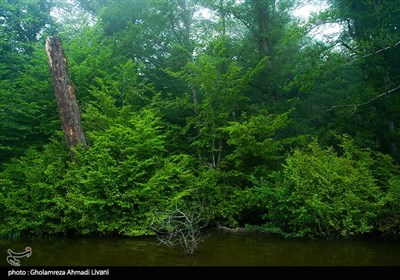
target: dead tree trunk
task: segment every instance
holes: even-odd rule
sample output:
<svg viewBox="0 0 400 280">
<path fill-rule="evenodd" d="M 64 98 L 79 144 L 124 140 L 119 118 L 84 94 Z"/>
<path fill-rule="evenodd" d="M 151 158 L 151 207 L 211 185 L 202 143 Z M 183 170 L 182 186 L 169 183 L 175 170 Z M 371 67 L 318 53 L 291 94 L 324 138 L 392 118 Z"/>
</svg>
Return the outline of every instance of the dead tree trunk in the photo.
<svg viewBox="0 0 400 280">
<path fill-rule="evenodd" d="M 81 124 L 81 120 L 79 106 L 78 106 L 72 83 L 69 78 L 67 61 L 64 55 L 60 39 L 54 35 L 46 39 L 46 50 L 48 57 L 48 62 L 58 107 L 59 115 L 63 131 L 66 139 L 67 145 L 70 148 L 82 143 L 85 148 L 86 144 Z"/>
</svg>

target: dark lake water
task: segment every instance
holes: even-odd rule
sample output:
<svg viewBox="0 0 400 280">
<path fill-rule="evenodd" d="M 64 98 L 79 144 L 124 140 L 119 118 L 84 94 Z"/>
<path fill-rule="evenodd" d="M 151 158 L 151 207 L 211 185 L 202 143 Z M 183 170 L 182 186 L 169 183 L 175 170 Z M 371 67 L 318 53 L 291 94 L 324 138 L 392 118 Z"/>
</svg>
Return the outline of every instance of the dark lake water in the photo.
<svg viewBox="0 0 400 280">
<path fill-rule="evenodd" d="M 6 260 L 8 249 L 21 253 L 27 245 L 32 248 L 32 254 L 30 258 L 20 258 L 21 266 L 371 266 L 400 266 L 400 240 L 370 239 L 338 240 L 309 240 L 283 239 L 269 236 L 262 234 L 234 233 L 219 231 L 211 231 L 209 237 L 200 245 L 200 249 L 197 254 L 190 256 L 184 255 L 179 248 L 170 248 L 163 245 L 158 245 L 158 241 L 153 237 L 137 238 L 115 237 L 51 237 L 12 239 L 0 239 L 0 266 L 9 266 Z"/>
</svg>

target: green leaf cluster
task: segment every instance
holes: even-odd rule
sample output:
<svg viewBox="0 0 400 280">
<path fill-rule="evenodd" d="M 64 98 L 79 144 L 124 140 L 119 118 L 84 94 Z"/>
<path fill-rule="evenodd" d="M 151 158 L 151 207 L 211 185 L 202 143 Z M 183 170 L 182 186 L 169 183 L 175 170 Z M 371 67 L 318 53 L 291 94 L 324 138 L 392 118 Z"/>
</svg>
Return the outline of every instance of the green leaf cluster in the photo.
<svg viewBox="0 0 400 280">
<path fill-rule="evenodd" d="M 260 228 L 265 230 L 290 236 L 299 237 L 306 236 L 331 238 L 338 237 L 351 237 L 372 232 L 376 229 L 379 216 L 383 213 L 388 206 L 388 196 L 393 196 L 392 191 L 388 192 L 383 191 L 391 186 L 392 178 L 385 182 L 379 181 L 378 177 L 384 175 L 375 169 L 382 157 L 375 158 L 371 151 L 357 148 L 349 137 L 343 137 L 341 144 L 341 153 L 336 152 L 331 148 L 322 148 L 315 139 L 306 150 L 296 150 L 286 159 L 283 171 L 267 179 L 256 181 L 254 191 L 258 197 L 255 201 L 258 207 L 264 208 L 265 213 L 263 217 L 266 224 Z M 392 172 L 391 177 L 395 178 Z"/>
</svg>

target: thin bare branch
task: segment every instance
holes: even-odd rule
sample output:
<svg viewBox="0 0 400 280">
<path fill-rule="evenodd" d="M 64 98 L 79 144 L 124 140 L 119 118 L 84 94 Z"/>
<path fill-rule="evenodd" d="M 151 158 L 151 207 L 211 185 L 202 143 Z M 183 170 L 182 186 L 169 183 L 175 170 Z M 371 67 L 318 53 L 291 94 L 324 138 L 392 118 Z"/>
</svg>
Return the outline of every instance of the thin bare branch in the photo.
<svg viewBox="0 0 400 280">
<path fill-rule="evenodd" d="M 172 213 L 158 212 L 154 213 L 153 222 L 149 225 L 155 232 L 160 243 L 169 246 L 173 246 L 180 245 L 187 254 L 192 254 L 198 249 L 198 245 L 203 239 L 200 230 L 208 224 L 204 217 L 203 205 L 195 209 L 191 209 L 187 211 L 183 211 L 176 206 Z"/>
<path fill-rule="evenodd" d="M 355 59 L 347 63 L 342 65 L 341 67 L 347 66 L 348 65 L 354 63 L 354 62 L 359 60 L 373 55 L 376 54 L 383 52 L 387 50 L 395 47 L 399 45 L 400 44 L 400 40 L 394 44 L 378 50 L 368 54 L 358 57 Z"/>
<path fill-rule="evenodd" d="M 348 62 L 337 66 L 326 70 L 322 72 L 320 76 L 324 75 L 331 72 L 345 67 L 352 64 L 357 61 L 361 60 L 361 59 L 369 57 L 375 54 L 377 54 L 400 45 L 400 40 L 394 44 L 381 49 L 375 51 L 358 57 Z M 349 47 L 350 46 L 345 46 L 343 43 L 343 41 L 339 41 L 334 45 L 335 47 L 338 43 L 339 44 L 345 47 L 350 50 Z M 321 52 L 324 52 L 329 49 L 328 47 L 328 49 L 325 49 Z M 356 55 L 352 56 L 353 57 Z"/>
<path fill-rule="evenodd" d="M 353 107 L 353 111 L 351 115 L 354 115 L 358 107 L 366 105 L 374 101 L 375 100 L 387 95 L 388 95 L 400 89 L 400 85 L 398 85 L 398 86 L 387 91 L 376 96 L 369 100 L 358 104 L 344 105 L 340 105 L 332 106 L 330 109 L 326 110 L 327 112 L 338 108 L 349 107 Z"/>
</svg>

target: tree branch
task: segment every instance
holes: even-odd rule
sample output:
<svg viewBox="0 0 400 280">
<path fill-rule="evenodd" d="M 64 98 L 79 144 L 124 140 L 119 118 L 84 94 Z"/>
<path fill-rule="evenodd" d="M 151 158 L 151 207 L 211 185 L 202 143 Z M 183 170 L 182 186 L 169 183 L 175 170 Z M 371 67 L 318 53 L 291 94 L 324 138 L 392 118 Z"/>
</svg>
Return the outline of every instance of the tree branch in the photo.
<svg viewBox="0 0 400 280">
<path fill-rule="evenodd" d="M 207 226 L 208 222 L 203 215 L 204 215 L 204 210 L 203 205 L 201 205 L 195 209 L 183 211 L 175 204 L 175 210 L 169 213 L 161 212 L 155 212 L 150 226 L 157 235 L 157 238 L 162 245 L 172 246 L 181 245 L 185 252 L 192 255 L 198 248 L 199 243 L 203 240 L 200 230 L 206 226 Z"/>
<path fill-rule="evenodd" d="M 400 45 L 400 40 L 394 44 L 378 50 L 356 58 L 344 64 L 340 65 L 339 65 L 336 67 L 331 68 L 321 72 L 321 76 L 336 70 L 340 69 L 344 67 L 352 64 L 357 61 L 362 59 L 382 52 Z M 336 46 L 339 42 L 342 46 L 344 44 L 342 43 L 344 42 L 340 41 L 336 43 Z M 326 51 L 327 49 L 323 50 Z M 347 48 L 346 45 L 345 47 Z"/>
<path fill-rule="evenodd" d="M 387 91 L 376 96 L 369 100 L 358 104 L 346 105 L 339 105 L 333 106 L 329 109 L 325 111 L 327 112 L 331 111 L 337 108 L 349 107 L 353 107 L 353 113 L 350 115 L 354 115 L 358 107 L 366 105 L 374 101 L 375 100 L 387 95 L 388 95 L 400 89 L 400 85 L 398 85 L 398 86 Z"/>
<path fill-rule="evenodd" d="M 399 45 L 400 44 L 400 40 L 394 44 L 378 50 L 374 52 L 361 56 L 341 66 L 342 67 L 346 66 L 350 64 L 354 63 L 354 62 L 359 60 L 373 55 L 376 54 L 383 52 L 387 50 L 395 47 Z"/>
<path fill-rule="evenodd" d="M 253 36 L 257 37 L 257 35 L 255 31 L 255 29 L 250 23 L 245 21 L 241 16 L 232 10 L 230 11 L 233 16 L 245 25 L 248 29 L 253 35 Z"/>
</svg>

